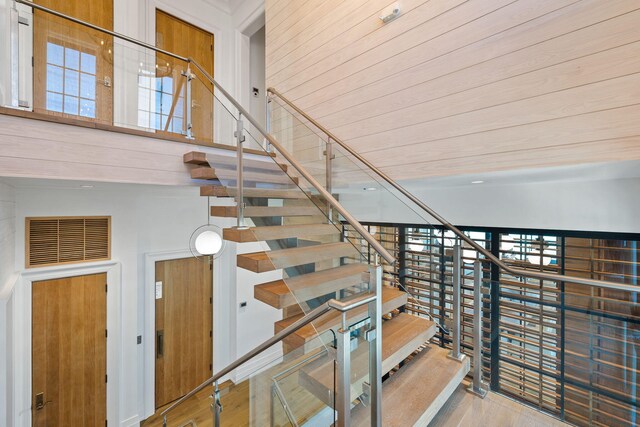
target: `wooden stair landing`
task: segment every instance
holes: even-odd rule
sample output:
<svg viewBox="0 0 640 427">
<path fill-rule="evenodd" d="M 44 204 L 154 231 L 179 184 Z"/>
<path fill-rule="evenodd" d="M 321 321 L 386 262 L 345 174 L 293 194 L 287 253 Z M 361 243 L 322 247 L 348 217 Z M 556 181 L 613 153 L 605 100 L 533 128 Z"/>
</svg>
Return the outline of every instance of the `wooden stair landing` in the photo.
<svg viewBox="0 0 640 427">
<path fill-rule="evenodd" d="M 468 356 L 461 362 L 447 358 L 449 350 L 431 345 L 424 349 L 387 380 L 383 383 L 382 424 L 386 427 L 402 427 L 415 426 L 426 427 L 455 391 L 470 369 L 470 362 Z M 369 426 L 369 419 L 366 413 L 371 409 L 358 404 L 352 411 L 352 425 L 359 427 Z"/>
<path fill-rule="evenodd" d="M 294 305 L 301 301 L 306 301 L 344 289 L 361 283 L 368 282 L 369 278 L 368 270 L 369 266 L 365 264 L 355 263 L 301 275 L 290 278 L 273 281 L 254 286 L 254 298 L 279 309 Z"/>
<path fill-rule="evenodd" d="M 311 324 L 301 328 L 291 335 L 284 339 L 284 343 L 293 348 L 297 348 L 314 339 L 320 334 L 332 329 L 338 329 L 341 325 L 341 314 L 335 311 L 331 311 Z M 388 313 L 406 304 L 407 302 L 407 294 L 399 289 L 387 286 L 383 286 L 382 291 L 382 306 L 383 314 Z M 348 313 L 348 320 L 349 324 L 354 324 L 367 318 L 368 308 L 366 305 L 354 309 Z M 275 333 L 279 332 L 286 327 L 303 317 L 303 314 L 298 314 L 282 320 L 275 323 Z"/>
<path fill-rule="evenodd" d="M 201 166 L 211 166 L 215 168 L 237 168 L 237 160 L 235 156 L 215 155 L 210 155 L 208 159 L 206 152 L 188 152 L 183 157 L 183 163 Z M 249 169 L 280 171 L 287 172 L 288 166 L 277 162 L 265 156 L 263 159 L 243 158 L 243 167 Z"/>
<path fill-rule="evenodd" d="M 387 373 L 410 355 L 419 347 L 433 337 L 436 332 L 435 323 L 426 319 L 401 312 L 398 316 L 383 322 L 382 329 L 382 376 Z M 334 371 L 335 365 L 334 358 L 330 356 L 325 356 L 304 367 L 300 373 L 299 381 L 319 399 L 330 406 L 334 403 Z M 352 400 L 361 394 L 363 384 L 367 378 L 369 370 L 369 359 L 368 342 L 364 341 L 359 342 L 359 346 L 351 355 L 351 394 Z"/>
</svg>

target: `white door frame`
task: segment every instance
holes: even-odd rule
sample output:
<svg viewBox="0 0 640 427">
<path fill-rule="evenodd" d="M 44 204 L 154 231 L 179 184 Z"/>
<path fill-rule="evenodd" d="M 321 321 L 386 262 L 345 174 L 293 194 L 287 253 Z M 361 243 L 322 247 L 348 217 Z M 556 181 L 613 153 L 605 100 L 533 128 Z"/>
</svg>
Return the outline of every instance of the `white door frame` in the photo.
<svg viewBox="0 0 640 427">
<path fill-rule="evenodd" d="M 189 258 L 193 256 L 189 250 L 150 253 L 145 254 L 144 328 L 143 350 L 144 354 L 144 374 L 143 387 L 144 393 L 143 398 L 142 419 L 146 419 L 155 413 L 155 291 L 155 266 L 158 261 Z M 227 348 L 229 330 L 225 328 L 216 327 L 217 324 L 228 324 L 226 317 L 231 308 L 222 303 L 224 299 L 221 294 L 222 286 L 216 285 L 223 282 L 222 268 L 217 268 L 216 265 L 224 265 L 224 261 L 214 260 L 213 277 L 213 317 L 212 322 L 213 328 L 212 353 L 214 361 L 213 366 L 214 373 L 220 364 L 220 358 L 226 359 L 226 355 L 215 349 Z M 230 255 L 223 253 L 222 258 Z M 230 252 L 227 247 L 226 252 Z"/>
<path fill-rule="evenodd" d="M 107 274 L 107 328 L 109 332 L 107 339 L 107 373 L 108 377 L 106 402 L 107 414 L 107 419 L 111 425 L 120 425 L 119 402 L 121 378 L 121 263 L 113 261 L 31 269 L 22 272 L 13 294 L 15 306 L 13 331 L 14 343 L 13 357 L 15 370 L 15 376 L 13 390 L 15 398 L 14 403 L 14 415 L 15 425 L 21 427 L 32 427 L 32 413 L 31 409 L 32 395 L 32 286 L 34 282 L 105 273 Z"/>
</svg>

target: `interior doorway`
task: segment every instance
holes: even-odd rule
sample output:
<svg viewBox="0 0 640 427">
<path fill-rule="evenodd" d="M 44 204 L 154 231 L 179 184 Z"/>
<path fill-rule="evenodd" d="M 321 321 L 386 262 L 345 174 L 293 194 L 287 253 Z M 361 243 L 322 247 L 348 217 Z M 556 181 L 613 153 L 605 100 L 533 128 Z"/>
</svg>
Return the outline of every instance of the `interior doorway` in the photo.
<svg viewBox="0 0 640 427">
<path fill-rule="evenodd" d="M 32 417 L 34 426 L 105 425 L 107 417 L 106 399 L 107 385 L 107 273 L 96 274 L 32 282 Z"/>
<path fill-rule="evenodd" d="M 111 124 L 113 115 L 113 38 L 106 34 L 52 15 L 39 10 L 34 10 L 33 66 L 34 70 L 34 111 L 73 119 L 95 121 Z M 35 3 L 109 30 L 113 30 L 113 0 L 35 0 Z"/>
<path fill-rule="evenodd" d="M 183 396 L 212 375 L 213 351 L 213 266 L 211 262 L 190 257 L 188 258 L 159 261 L 155 264 L 156 291 L 155 296 L 155 361 L 155 406 L 158 408 Z"/>
<path fill-rule="evenodd" d="M 158 52 L 156 60 L 156 75 L 154 93 L 157 105 L 151 128 L 155 128 L 157 132 L 181 133 L 187 130 L 186 116 L 187 106 L 185 78 L 183 74 L 186 70 L 187 63 Z M 188 58 L 193 58 L 210 76 L 214 77 L 214 35 L 202 29 L 160 10 L 156 10 L 156 46 L 169 52 Z M 196 69 L 192 68 L 191 72 L 197 77 L 191 83 L 191 103 L 192 135 L 200 142 L 213 143 L 213 84 Z"/>
</svg>

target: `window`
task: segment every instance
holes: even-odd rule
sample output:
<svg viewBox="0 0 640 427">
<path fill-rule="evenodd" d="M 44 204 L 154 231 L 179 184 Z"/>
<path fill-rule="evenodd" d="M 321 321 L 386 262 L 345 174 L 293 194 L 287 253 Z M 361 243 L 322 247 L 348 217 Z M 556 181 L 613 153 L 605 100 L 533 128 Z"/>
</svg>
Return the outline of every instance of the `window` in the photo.
<svg viewBox="0 0 640 427">
<path fill-rule="evenodd" d="M 46 110 L 89 118 L 96 118 L 96 55 L 51 42 L 47 42 Z"/>
<path fill-rule="evenodd" d="M 146 128 L 177 133 L 183 133 L 184 129 L 183 125 L 184 119 L 184 97 L 181 88 L 177 89 L 177 99 L 174 107 L 174 78 L 170 76 L 161 77 L 149 76 L 140 73 L 139 80 L 138 107 L 138 126 Z"/>
</svg>

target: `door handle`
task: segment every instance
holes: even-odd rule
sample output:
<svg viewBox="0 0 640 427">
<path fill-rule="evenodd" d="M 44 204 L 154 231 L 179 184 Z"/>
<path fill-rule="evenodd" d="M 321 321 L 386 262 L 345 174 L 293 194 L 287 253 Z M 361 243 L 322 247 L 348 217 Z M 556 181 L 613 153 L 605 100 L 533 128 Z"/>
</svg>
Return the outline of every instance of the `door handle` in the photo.
<svg viewBox="0 0 640 427">
<path fill-rule="evenodd" d="M 159 329 L 156 333 L 156 357 L 159 358 L 163 357 L 164 337 L 164 331 Z"/>
<path fill-rule="evenodd" d="M 47 404 L 52 403 L 54 402 L 50 401 L 45 401 L 44 398 L 44 393 L 42 392 L 35 395 L 35 407 L 36 411 L 42 410 Z"/>
</svg>

